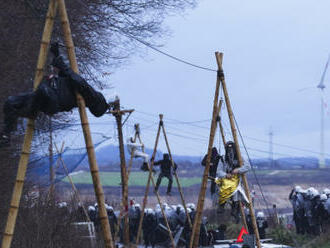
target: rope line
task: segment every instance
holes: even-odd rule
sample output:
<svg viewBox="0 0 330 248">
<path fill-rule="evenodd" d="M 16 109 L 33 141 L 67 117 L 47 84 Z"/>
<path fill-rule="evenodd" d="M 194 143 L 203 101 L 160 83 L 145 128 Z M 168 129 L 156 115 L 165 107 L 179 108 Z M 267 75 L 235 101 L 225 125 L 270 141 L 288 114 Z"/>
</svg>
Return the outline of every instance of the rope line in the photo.
<svg viewBox="0 0 330 248">
<path fill-rule="evenodd" d="M 138 42 L 161 54 L 162 54 L 174 60 L 190 66 L 206 71 L 217 72 L 217 70 L 203 66 L 197 65 L 188 61 L 177 57 L 161 50 L 153 46 L 147 42 L 140 40 L 140 39 L 133 36 L 125 33 L 120 30 L 120 33 L 125 36 Z"/>
<path fill-rule="evenodd" d="M 272 216 L 268 206 L 268 203 L 266 199 L 265 198 L 262 188 L 255 171 L 253 167 L 253 165 L 248 152 L 244 141 L 237 122 L 234 114 L 233 113 L 234 120 L 242 143 L 248 158 L 249 162 L 251 166 L 251 168 L 257 183 L 263 199 L 265 203 L 267 211 L 270 217 L 271 216 Z"/>
</svg>

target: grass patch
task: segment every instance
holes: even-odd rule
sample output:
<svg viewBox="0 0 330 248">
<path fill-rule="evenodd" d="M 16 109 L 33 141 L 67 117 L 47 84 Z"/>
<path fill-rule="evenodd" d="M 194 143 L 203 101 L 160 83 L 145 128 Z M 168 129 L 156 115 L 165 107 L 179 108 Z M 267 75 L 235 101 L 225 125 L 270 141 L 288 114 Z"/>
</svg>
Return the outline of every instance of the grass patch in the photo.
<svg viewBox="0 0 330 248">
<path fill-rule="evenodd" d="M 120 186 L 121 178 L 120 172 L 100 172 L 100 176 L 101 180 L 103 186 Z M 129 186 L 145 186 L 147 182 L 148 177 L 148 173 L 144 172 L 131 172 L 129 180 Z M 77 174 L 72 176 L 73 182 L 76 184 L 92 184 L 92 178 L 89 172 L 82 172 L 84 173 Z M 200 184 L 201 182 L 201 177 L 180 177 L 179 180 L 182 187 L 189 187 L 193 185 Z M 168 181 L 167 178 L 163 178 L 161 186 L 167 186 Z M 173 187 L 177 187 L 176 181 L 173 175 Z M 69 182 L 69 179 L 67 177 L 62 180 L 65 182 Z M 157 181 L 158 175 L 154 176 Z"/>
</svg>

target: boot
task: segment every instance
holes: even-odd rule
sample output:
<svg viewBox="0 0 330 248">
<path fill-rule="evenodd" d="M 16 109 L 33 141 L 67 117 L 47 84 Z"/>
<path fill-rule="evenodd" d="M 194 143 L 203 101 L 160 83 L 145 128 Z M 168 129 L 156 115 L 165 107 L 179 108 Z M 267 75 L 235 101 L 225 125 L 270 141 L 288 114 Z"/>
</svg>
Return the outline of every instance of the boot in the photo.
<svg viewBox="0 0 330 248">
<path fill-rule="evenodd" d="M 149 171 L 148 166 L 149 165 L 145 162 L 141 165 L 140 169 L 143 171 Z"/>
</svg>

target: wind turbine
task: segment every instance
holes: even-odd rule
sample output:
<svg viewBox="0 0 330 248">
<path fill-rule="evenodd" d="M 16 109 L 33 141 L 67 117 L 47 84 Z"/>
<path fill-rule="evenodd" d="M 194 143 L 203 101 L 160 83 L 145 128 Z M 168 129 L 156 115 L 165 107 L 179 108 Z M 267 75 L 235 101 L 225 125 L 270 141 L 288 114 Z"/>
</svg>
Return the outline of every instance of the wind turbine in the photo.
<svg viewBox="0 0 330 248">
<path fill-rule="evenodd" d="M 324 100 L 324 91 L 325 87 L 324 82 L 325 76 L 327 71 L 330 58 L 330 54 L 329 56 L 323 72 L 322 75 L 320 82 L 316 87 L 320 89 L 321 97 L 321 121 L 320 140 L 320 153 L 319 164 L 319 168 L 325 168 L 325 159 L 324 152 L 325 148 L 324 139 L 324 115 L 326 104 Z"/>
</svg>

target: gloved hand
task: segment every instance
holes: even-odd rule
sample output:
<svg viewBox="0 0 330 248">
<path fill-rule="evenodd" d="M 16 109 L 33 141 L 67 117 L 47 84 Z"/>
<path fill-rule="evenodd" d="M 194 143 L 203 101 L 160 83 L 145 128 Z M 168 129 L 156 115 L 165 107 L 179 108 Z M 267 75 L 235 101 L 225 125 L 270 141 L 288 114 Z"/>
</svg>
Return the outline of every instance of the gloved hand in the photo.
<svg viewBox="0 0 330 248">
<path fill-rule="evenodd" d="M 59 46 L 58 42 L 55 42 L 50 45 L 50 49 L 51 53 L 55 56 L 53 57 L 58 57 L 59 55 Z"/>
</svg>

